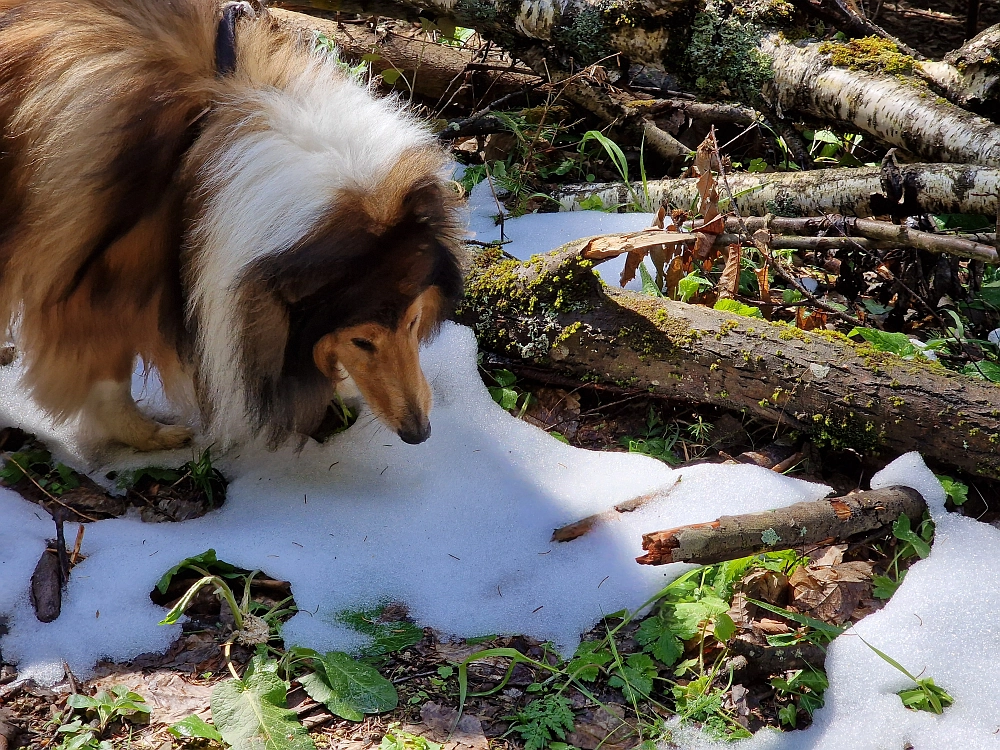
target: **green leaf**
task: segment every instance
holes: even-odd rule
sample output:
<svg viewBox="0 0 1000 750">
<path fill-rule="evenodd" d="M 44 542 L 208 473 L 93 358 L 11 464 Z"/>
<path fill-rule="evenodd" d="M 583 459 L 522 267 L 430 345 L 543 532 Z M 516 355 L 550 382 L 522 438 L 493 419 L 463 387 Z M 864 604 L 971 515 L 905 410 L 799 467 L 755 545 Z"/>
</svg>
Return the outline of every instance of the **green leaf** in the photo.
<svg viewBox="0 0 1000 750">
<path fill-rule="evenodd" d="M 596 194 L 580 201 L 578 205 L 581 210 L 596 210 L 603 211 L 605 207 L 600 196 Z"/>
<path fill-rule="evenodd" d="M 844 627 L 836 626 L 800 613 L 792 612 L 759 600 L 753 599 L 748 597 L 748 601 L 766 610 L 813 629 L 828 636 L 831 639 L 843 633 L 847 629 Z"/>
<path fill-rule="evenodd" d="M 316 750 L 305 727 L 298 721 L 295 713 L 285 707 L 286 697 L 286 684 L 277 674 L 266 669 L 256 669 L 242 679 L 231 679 L 219 684 L 213 691 L 210 702 L 214 724 L 226 743 L 236 750 Z"/>
<path fill-rule="evenodd" d="M 664 617 L 658 616 L 648 618 L 642 622 L 636 634 L 637 641 L 663 665 L 669 667 L 677 663 L 683 654 L 683 644 Z"/>
<path fill-rule="evenodd" d="M 194 738 L 207 739 L 221 742 L 224 738 L 213 725 L 209 724 L 196 714 L 193 714 L 168 727 L 168 731 L 175 737 L 180 738 Z"/>
<path fill-rule="evenodd" d="M 797 715 L 797 706 L 793 703 L 789 703 L 778 710 L 778 717 L 781 724 L 786 725 L 794 729 L 796 727 Z"/>
<path fill-rule="evenodd" d="M 67 698 L 66 705 L 72 708 L 85 710 L 95 708 L 101 703 L 93 697 L 77 693 L 78 694 L 72 694 Z"/>
<path fill-rule="evenodd" d="M 574 717 L 569 699 L 561 696 L 550 694 L 534 700 L 514 716 L 504 718 L 514 722 L 510 729 L 519 733 L 525 742 L 525 750 L 541 750 L 550 744 L 554 739 L 565 740 L 567 732 L 572 732 L 574 724 Z"/>
<path fill-rule="evenodd" d="M 442 745 L 415 734 L 399 730 L 397 724 L 390 725 L 380 744 L 380 750 L 441 750 Z"/>
<path fill-rule="evenodd" d="M 678 281 L 678 292 L 681 301 L 688 302 L 696 296 L 702 289 L 711 287 L 712 283 L 700 275 L 696 272 L 692 272 Z"/>
<path fill-rule="evenodd" d="M 763 158 L 753 158 L 748 165 L 748 172 L 753 173 L 760 173 L 766 171 L 769 165 L 767 163 Z"/>
<path fill-rule="evenodd" d="M 987 360 L 981 360 L 977 362 L 965 364 L 960 372 L 971 377 L 996 383 L 1000 383 L 1000 365 L 994 362 Z"/>
<path fill-rule="evenodd" d="M 799 302 L 804 299 L 803 295 L 798 290 L 792 289 L 784 289 L 782 292 L 782 299 L 785 304 L 791 304 Z"/>
<path fill-rule="evenodd" d="M 598 677 L 600 669 L 613 660 L 613 656 L 602 641 L 582 641 L 578 647 L 574 655 L 565 669 L 571 675 L 582 681 L 592 682 Z"/>
<path fill-rule="evenodd" d="M 493 371 L 491 375 L 496 382 L 501 387 L 509 387 L 514 385 L 517 379 L 516 375 L 510 371 L 505 369 L 499 369 Z"/>
<path fill-rule="evenodd" d="M 647 268 L 645 262 L 639 264 L 639 272 L 641 280 L 643 293 L 658 297 L 662 297 L 664 296 L 652 277 Z"/>
<path fill-rule="evenodd" d="M 402 75 L 401 71 L 394 68 L 387 68 L 380 73 L 382 80 L 388 85 L 394 85 L 399 80 Z"/>
<path fill-rule="evenodd" d="M 423 630 L 409 621 L 383 621 L 381 618 L 388 601 L 369 609 L 354 611 L 345 611 L 338 614 L 337 621 L 371 638 L 373 643 L 362 650 L 362 655 L 367 657 L 380 656 L 402 650 L 421 641 L 424 635 Z M 319 655 L 314 653 L 314 658 Z"/>
<path fill-rule="evenodd" d="M 902 571 L 897 579 L 893 579 L 887 576 L 880 575 L 874 576 L 872 580 L 873 586 L 873 597 L 880 599 L 888 599 L 892 597 L 901 584 L 905 575 L 906 571 Z"/>
<path fill-rule="evenodd" d="M 814 133 L 813 140 L 816 141 L 829 144 L 833 144 L 837 146 L 843 146 L 843 141 L 834 133 L 828 130 L 819 130 Z"/>
<path fill-rule="evenodd" d="M 734 299 L 724 298 L 717 301 L 714 306 L 714 309 L 722 311 L 731 312 L 746 317 L 763 318 L 761 310 L 757 307 L 746 305 Z"/>
<path fill-rule="evenodd" d="M 193 566 L 201 567 L 221 575 L 236 572 L 236 568 L 228 563 L 217 560 L 215 549 L 209 549 L 202 553 L 183 559 L 167 571 L 156 584 L 156 588 L 161 594 L 165 594 L 173 577 L 182 569 Z"/>
<path fill-rule="evenodd" d="M 918 349 L 904 333 L 891 333 L 869 328 L 855 327 L 847 335 L 851 337 L 859 335 L 872 345 L 876 350 L 897 355 L 905 359 L 911 359 L 920 353 Z"/>
<path fill-rule="evenodd" d="M 714 628 L 714 635 L 717 640 L 721 642 L 726 642 L 734 635 L 737 629 L 736 624 L 727 613 L 721 613 L 716 618 Z"/>
<path fill-rule="evenodd" d="M 911 530 L 909 517 L 901 513 L 899 518 L 893 523 L 893 536 L 912 545 L 917 554 L 921 559 L 925 559 L 930 553 L 930 545 L 919 536 Z"/>
<path fill-rule="evenodd" d="M 968 486 L 963 483 L 945 475 L 935 475 L 945 491 L 947 498 L 951 500 L 955 506 L 962 506 L 968 499 Z"/>
<path fill-rule="evenodd" d="M 343 652 L 328 652 L 314 661 L 316 672 L 299 677 L 299 682 L 313 699 L 323 703 L 335 714 L 351 721 L 362 721 L 365 714 L 382 713 L 394 709 L 398 703 L 398 694 L 393 684 L 372 667 L 356 660 Z"/>
</svg>

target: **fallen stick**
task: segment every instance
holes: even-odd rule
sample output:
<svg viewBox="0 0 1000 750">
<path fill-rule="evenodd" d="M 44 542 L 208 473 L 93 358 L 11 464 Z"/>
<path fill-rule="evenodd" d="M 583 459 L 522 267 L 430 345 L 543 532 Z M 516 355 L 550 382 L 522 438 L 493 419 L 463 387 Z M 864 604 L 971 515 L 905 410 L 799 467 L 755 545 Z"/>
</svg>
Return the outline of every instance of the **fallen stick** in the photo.
<svg viewBox="0 0 1000 750">
<path fill-rule="evenodd" d="M 595 514 L 558 528 L 553 531 L 550 541 L 557 542 L 567 542 L 580 537 L 587 533 L 599 523 L 617 520 L 622 513 L 632 512 L 639 509 L 653 499 L 665 497 L 680 480 L 679 476 L 670 486 L 664 489 L 642 495 L 616 505 L 610 510 Z"/>
<path fill-rule="evenodd" d="M 795 504 L 774 510 L 736 516 L 724 516 L 713 522 L 692 525 L 644 534 L 642 544 L 646 554 L 635 559 L 639 564 L 654 565 L 684 562 L 706 565 L 763 552 L 797 548 L 844 540 L 858 533 L 868 532 L 893 523 L 902 513 L 917 523 L 926 509 L 926 503 L 919 493 L 908 487 L 890 487 L 845 496 Z"/>
</svg>

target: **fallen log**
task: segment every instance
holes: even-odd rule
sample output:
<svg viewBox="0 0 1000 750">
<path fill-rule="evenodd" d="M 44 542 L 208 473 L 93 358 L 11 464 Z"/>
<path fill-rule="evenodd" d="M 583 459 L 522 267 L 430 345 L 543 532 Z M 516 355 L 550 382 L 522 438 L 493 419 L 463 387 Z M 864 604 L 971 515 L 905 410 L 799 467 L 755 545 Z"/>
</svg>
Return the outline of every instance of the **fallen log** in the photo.
<svg viewBox="0 0 1000 750">
<path fill-rule="evenodd" d="M 761 48 L 772 60 L 773 80 L 765 89 L 765 96 L 779 111 L 793 112 L 843 123 L 928 161 L 936 161 L 1000 166 L 1000 128 L 994 123 L 935 96 L 926 87 L 917 85 L 919 79 L 880 72 L 872 73 L 833 65 L 822 44 L 796 45 L 772 41 L 763 42 Z"/>
<path fill-rule="evenodd" d="M 903 359 L 829 331 L 805 332 L 789 325 L 744 317 L 696 305 L 605 287 L 580 254 L 590 239 L 583 239 L 523 262 L 505 257 L 499 248 L 485 248 L 474 258 L 467 281 L 467 294 L 455 317 L 473 328 L 483 349 L 584 382 L 610 383 L 671 398 L 743 411 L 768 422 L 787 425 L 810 436 L 814 443 L 871 454 L 895 455 L 918 449 L 927 459 L 986 476 L 1000 478 L 1000 386 L 949 371 L 936 363 Z"/>
<path fill-rule="evenodd" d="M 926 503 L 918 491 L 905 487 L 891 487 L 844 496 L 800 503 L 769 511 L 735 516 L 723 516 L 713 522 L 697 524 L 643 534 L 642 545 L 646 553 L 635 560 L 643 565 L 660 565 L 679 562 L 707 565 L 763 552 L 803 548 L 843 541 L 856 534 L 870 532 L 890 525 L 902 514 L 918 525 L 926 508 Z"/>
<path fill-rule="evenodd" d="M 395 87 L 408 92 L 410 86 L 416 95 L 454 105 L 475 105 L 483 97 L 493 100 L 521 90 L 538 81 L 535 76 L 509 70 L 492 70 L 477 66 L 474 52 L 468 48 L 448 46 L 415 36 L 377 34 L 366 27 L 341 25 L 330 19 L 272 7 L 269 12 L 276 26 L 289 33 L 299 35 L 322 34 L 335 43 L 343 60 L 356 63 L 367 57 L 375 74 L 394 69 L 402 75 Z"/>
<path fill-rule="evenodd" d="M 732 173 L 726 177 L 741 215 L 748 216 L 771 214 L 796 217 L 832 214 L 866 217 L 892 214 L 894 201 L 886 195 L 882 183 L 882 170 L 878 167 L 861 167 L 782 173 Z M 899 164 L 899 183 L 893 186 L 893 193 L 902 197 L 894 203 L 906 206 L 906 214 L 913 215 L 924 213 L 942 214 L 957 213 L 996 216 L 998 203 L 997 186 L 1000 182 L 1000 169 L 970 165 L 934 164 Z M 564 187 L 552 195 L 563 210 L 580 210 L 580 202 L 597 196 L 605 207 L 628 205 L 633 201 L 629 186 L 623 183 L 595 183 Z M 696 178 L 650 180 L 647 185 L 651 206 L 665 204 L 686 209 L 696 205 L 699 197 Z M 645 187 L 637 181 L 630 189 L 641 195 Z"/>
</svg>

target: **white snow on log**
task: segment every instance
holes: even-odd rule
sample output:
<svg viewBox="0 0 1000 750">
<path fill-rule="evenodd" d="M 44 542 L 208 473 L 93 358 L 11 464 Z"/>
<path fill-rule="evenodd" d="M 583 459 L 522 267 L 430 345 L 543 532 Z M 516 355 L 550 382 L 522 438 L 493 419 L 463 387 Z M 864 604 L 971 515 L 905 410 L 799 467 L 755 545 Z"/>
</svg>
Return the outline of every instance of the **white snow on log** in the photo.
<svg viewBox="0 0 1000 750">
<path fill-rule="evenodd" d="M 519 260 L 526 260 L 535 254 L 545 253 L 571 241 L 595 235 L 637 231 L 651 226 L 655 215 L 651 213 L 614 213 L 596 210 L 577 210 L 567 212 L 528 214 L 516 218 L 506 217 L 503 224 L 503 239 L 511 241 L 503 246 L 503 250 Z M 483 181 L 474 188 L 469 199 L 470 221 L 469 228 L 471 238 L 481 242 L 501 240 L 501 227 L 494 219 L 500 212 L 488 182 Z M 625 255 L 602 262 L 594 269 L 609 286 L 618 287 L 620 274 L 625 262 Z M 637 276 L 625 288 L 638 291 L 642 289 L 641 279 Z M 648 258 L 645 262 L 652 276 L 656 273 Z"/>
</svg>

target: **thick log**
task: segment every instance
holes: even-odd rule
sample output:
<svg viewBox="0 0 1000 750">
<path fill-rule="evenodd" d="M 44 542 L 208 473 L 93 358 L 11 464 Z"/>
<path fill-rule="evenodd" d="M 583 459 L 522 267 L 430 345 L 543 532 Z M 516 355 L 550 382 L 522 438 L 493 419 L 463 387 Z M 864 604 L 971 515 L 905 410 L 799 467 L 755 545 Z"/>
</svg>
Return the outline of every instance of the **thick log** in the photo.
<svg viewBox="0 0 1000 750">
<path fill-rule="evenodd" d="M 541 366 L 578 381 L 611 383 L 668 397 L 744 411 L 769 422 L 786 424 L 811 436 L 815 443 L 867 454 L 894 455 L 917 449 L 929 460 L 993 478 L 1000 478 L 1000 386 L 952 372 L 933 362 L 905 360 L 831 332 L 804 332 L 789 325 L 735 315 L 700 306 L 605 287 L 592 272 L 593 261 L 580 260 L 587 238 L 524 262 L 505 258 L 499 249 L 486 249 L 474 259 L 458 320 L 473 326 L 483 349 Z"/>
<path fill-rule="evenodd" d="M 926 508 L 926 503 L 919 493 L 908 487 L 890 487 L 845 496 L 795 504 L 774 510 L 736 516 L 723 516 L 715 521 L 644 534 L 642 544 L 646 554 L 636 559 L 639 564 L 656 565 L 683 562 L 706 565 L 764 552 L 808 547 L 824 543 L 841 542 L 856 534 L 869 532 L 891 525 L 902 513 L 918 524 Z"/>
<path fill-rule="evenodd" d="M 763 93 L 779 111 L 796 112 L 825 120 L 833 120 L 843 123 L 928 161 L 935 161 L 1000 166 L 1000 127 L 945 100 L 940 100 L 913 79 L 834 66 L 819 44 L 799 45 L 763 42 L 762 48 L 772 59 L 773 79 Z"/>
<path fill-rule="evenodd" d="M 861 217 L 869 217 L 891 213 L 893 201 L 884 194 L 881 169 L 876 166 L 783 173 L 732 173 L 726 178 L 740 213 L 745 216 L 772 214 L 798 216 L 837 214 Z M 997 216 L 1000 169 L 970 165 L 934 164 L 907 164 L 899 166 L 899 184 L 892 187 L 904 200 L 908 213 L 959 213 Z M 622 183 L 597 183 L 563 188 L 553 196 L 560 204 L 561 210 L 579 210 L 581 201 L 597 195 L 605 207 L 627 205 L 633 201 L 628 186 Z M 651 205 L 666 204 L 682 208 L 698 204 L 697 178 L 650 180 L 648 186 Z M 642 195 L 643 185 L 633 182 L 633 189 Z"/>
</svg>

